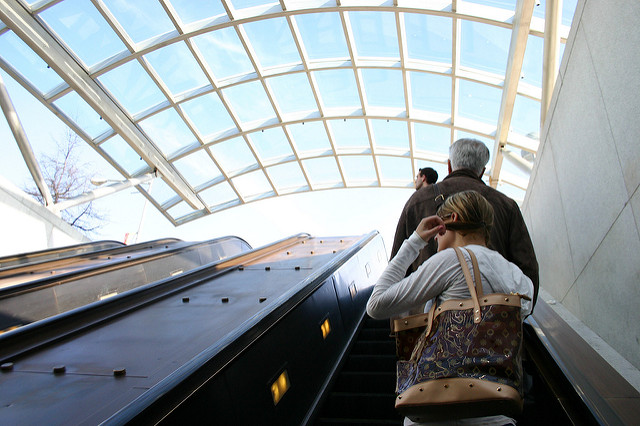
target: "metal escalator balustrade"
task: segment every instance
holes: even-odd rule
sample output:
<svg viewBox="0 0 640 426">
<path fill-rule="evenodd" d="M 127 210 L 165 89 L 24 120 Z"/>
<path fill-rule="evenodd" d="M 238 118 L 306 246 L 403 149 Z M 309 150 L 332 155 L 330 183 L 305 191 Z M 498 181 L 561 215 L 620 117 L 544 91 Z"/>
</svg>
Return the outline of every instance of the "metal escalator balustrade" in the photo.
<svg viewBox="0 0 640 426">
<path fill-rule="evenodd" d="M 312 410 L 319 389 L 325 388 L 328 376 L 360 322 L 370 289 L 384 267 L 384 249 L 379 234 L 362 237 L 317 239 L 301 236 L 248 252 L 196 270 L 33 324 L 0 336 L 0 363 L 12 365 L 0 371 L 0 423 L 133 424 L 200 422 L 222 424 L 303 424 Z M 291 385 L 275 405 L 271 385 L 285 370 Z"/>
<path fill-rule="evenodd" d="M 45 274 L 47 278 L 36 278 L 31 281 L 25 281 L 31 276 L 27 273 L 22 273 L 23 283 L 0 289 L 0 334 L 55 315 L 126 292 L 155 281 L 187 272 L 201 266 L 252 249 L 245 241 L 236 237 L 222 237 L 203 242 L 184 242 L 175 240 L 176 244 L 160 240 L 156 242 L 130 246 L 130 252 L 121 248 L 100 254 L 100 259 L 94 261 L 94 256 L 80 256 L 79 262 L 83 267 L 65 273 L 53 274 Z M 73 258 L 64 260 L 71 263 Z"/>
</svg>

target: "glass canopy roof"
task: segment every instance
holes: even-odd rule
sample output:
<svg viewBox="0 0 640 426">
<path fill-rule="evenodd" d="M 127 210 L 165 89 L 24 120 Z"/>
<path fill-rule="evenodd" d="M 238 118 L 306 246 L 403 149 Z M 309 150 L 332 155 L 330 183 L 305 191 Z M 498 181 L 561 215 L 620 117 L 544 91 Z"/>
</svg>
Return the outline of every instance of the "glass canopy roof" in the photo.
<svg viewBox="0 0 640 426">
<path fill-rule="evenodd" d="M 486 181 L 516 199 L 523 199 L 538 144 L 543 83 L 558 71 L 543 72 L 546 1 L 527 0 L 220 0 L 90 0 L 38 1 L 7 0 L 0 3 L 0 67 L 55 114 L 127 179 L 156 171 L 159 177 L 150 188 L 136 187 L 175 225 L 252 201 L 298 192 L 364 187 L 411 188 L 418 167 L 432 166 L 445 177 L 449 144 L 461 137 L 475 137 L 486 143 L 492 153 Z M 565 43 L 577 0 L 563 0 L 556 38 Z"/>
</svg>

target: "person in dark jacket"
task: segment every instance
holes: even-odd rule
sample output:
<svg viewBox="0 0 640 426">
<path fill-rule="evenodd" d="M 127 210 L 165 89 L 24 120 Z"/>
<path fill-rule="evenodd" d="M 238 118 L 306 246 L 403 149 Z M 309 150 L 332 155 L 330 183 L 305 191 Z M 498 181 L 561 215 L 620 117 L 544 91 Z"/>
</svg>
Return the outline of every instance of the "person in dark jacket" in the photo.
<svg viewBox="0 0 640 426">
<path fill-rule="evenodd" d="M 539 280 L 538 264 L 532 242 L 518 204 L 513 200 L 495 189 L 487 185 L 481 180 L 490 155 L 487 147 L 477 139 L 458 139 L 451 145 L 448 166 L 449 174 L 440 183 L 429 185 L 414 193 L 405 205 L 398 222 L 391 252 L 391 259 L 395 256 L 405 239 L 409 238 L 422 219 L 436 214 L 437 209 L 447 196 L 466 190 L 475 190 L 485 197 L 494 208 L 494 224 L 490 238 L 490 248 L 498 252 L 509 261 L 518 266 L 526 276 L 530 278 L 534 287 L 534 306 L 537 299 Z M 415 271 L 424 261 L 437 252 L 437 243 L 433 239 L 422 249 L 416 261 L 408 268 L 407 275 Z"/>
<path fill-rule="evenodd" d="M 438 173 L 432 168 L 430 167 L 420 168 L 419 170 L 414 183 L 415 185 L 415 189 L 418 190 L 423 187 L 436 183 L 438 178 Z"/>
</svg>

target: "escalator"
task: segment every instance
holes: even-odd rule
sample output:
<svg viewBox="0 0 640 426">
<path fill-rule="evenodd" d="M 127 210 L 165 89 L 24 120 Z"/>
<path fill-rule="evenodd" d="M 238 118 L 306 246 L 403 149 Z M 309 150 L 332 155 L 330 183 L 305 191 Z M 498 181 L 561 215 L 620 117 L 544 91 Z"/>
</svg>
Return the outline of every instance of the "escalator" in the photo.
<svg viewBox="0 0 640 426">
<path fill-rule="evenodd" d="M 318 426 L 347 424 L 352 425 L 402 425 L 403 419 L 394 408 L 395 396 L 395 367 L 396 359 L 394 342 L 389 336 L 389 320 L 374 320 L 366 316 L 357 338 L 341 369 L 331 390 L 327 396 L 317 417 L 314 424 Z"/>
<path fill-rule="evenodd" d="M 229 257 L 51 317 L 0 335 L 0 424 L 158 424 L 399 425 L 404 421 L 395 411 L 395 343 L 389 336 L 389 322 L 373 320 L 364 315 L 364 308 L 374 282 L 387 264 L 381 237 L 374 233 L 365 236 L 321 239 L 301 234 Z M 559 424 L 633 424 L 640 415 L 640 395 L 591 348 L 540 300 L 533 317 L 525 323 L 525 369 L 528 374 L 524 413 L 517 420 L 520 425 Z"/>
<path fill-rule="evenodd" d="M 73 309 L 103 300 L 165 278 L 182 274 L 196 268 L 251 249 L 245 241 L 236 237 L 223 237 L 201 242 L 185 242 L 174 239 L 165 239 L 123 247 L 119 247 L 68 257 L 9 268 L 0 272 L 0 334 Z"/>
</svg>

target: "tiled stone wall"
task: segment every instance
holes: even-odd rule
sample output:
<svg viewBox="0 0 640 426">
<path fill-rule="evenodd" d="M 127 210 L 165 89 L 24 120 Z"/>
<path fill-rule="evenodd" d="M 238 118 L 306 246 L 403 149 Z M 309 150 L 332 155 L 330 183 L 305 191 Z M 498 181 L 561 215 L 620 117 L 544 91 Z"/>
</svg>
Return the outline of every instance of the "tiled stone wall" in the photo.
<svg viewBox="0 0 640 426">
<path fill-rule="evenodd" d="M 550 108 L 542 135 L 538 155 L 523 207 L 523 211 L 531 232 L 541 269 L 541 286 L 636 367 L 640 368 L 640 193 L 640 51 L 640 3 L 636 0 L 579 0 Z"/>
</svg>

